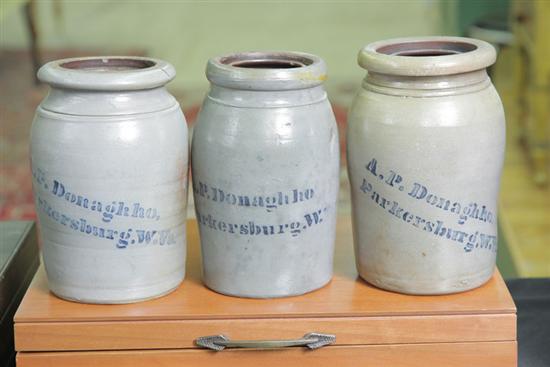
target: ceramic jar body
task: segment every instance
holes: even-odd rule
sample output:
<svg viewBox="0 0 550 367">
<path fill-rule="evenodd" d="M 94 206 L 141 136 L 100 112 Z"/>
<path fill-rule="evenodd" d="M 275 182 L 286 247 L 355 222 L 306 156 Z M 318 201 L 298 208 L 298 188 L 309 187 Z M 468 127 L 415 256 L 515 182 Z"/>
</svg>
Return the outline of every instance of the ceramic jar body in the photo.
<svg viewBox="0 0 550 367">
<path fill-rule="evenodd" d="M 58 296 L 76 301 L 96 303 L 127 303 L 157 297 L 175 289 L 183 279 L 185 271 L 186 232 L 185 227 L 188 160 L 187 127 L 179 105 L 163 86 L 168 80 L 164 75 L 151 89 L 125 90 L 82 90 L 70 85 L 63 89 L 53 85 L 51 92 L 37 110 L 31 133 L 31 148 L 34 192 L 41 232 L 43 256 L 50 288 Z M 112 83 L 122 77 L 135 78 L 124 74 L 141 72 L 130 70 L 126 72 L 108 71 Z M 48 84 L 64 83 L 53 81 L 51 75 L 42 76 Z M 77 71 L 76 79 L 88 72 L 84 69 Z M 56 74 L 67 72 L 59 67 Z M 94 84 L 90 88 L 103 88 Z"/>
<path fill-rule="evenodd" d="M 204 282 L 209 288 L 225 294 L 246 297 L 270 298 L 302 294 L 321 287 L 331 279 L 332 271 L 338 184 L 339 154 L 337 130 L 332 110 L 319 80 L 310 88 L 272 91 L 229 88 L 215 84 L 218 80 L 216 75 L 209 75 L 213 85 L 204 103 L 194 130 L 192 146 L 192 173 L 195 204 L 200 231 Z M 259 89 L 273 86 L 271 81 L 260 81 Z"/>
<path fill-rule="evenodd" d="M 487 76 L 484 67 L 450 75 L 430 75 L 424 76 L 382 74 L 377 70 L 369 73 L 351 108 L 348 129 L 348 169 L 352 190 L 353 226 L 357 267 L 362 278 L 379 287 L 404 293 L 421 294 L 439 294 L 463 291 L 484 284 L 492 275 L 496 259 L 497 243 L 497 203 L 505 140 L 504 112 L 499 97 Z"/>
</svg>

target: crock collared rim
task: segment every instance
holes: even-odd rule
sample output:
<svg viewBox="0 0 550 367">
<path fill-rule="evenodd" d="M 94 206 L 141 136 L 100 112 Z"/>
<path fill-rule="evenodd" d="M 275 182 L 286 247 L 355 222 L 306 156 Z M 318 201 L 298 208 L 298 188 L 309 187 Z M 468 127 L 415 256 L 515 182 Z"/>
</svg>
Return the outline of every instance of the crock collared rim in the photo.
<svg viewBox="0 0 550 367">
<path fill-rule="evenodd" d="M 485 41 L 470 38 L 458 37 L 431 36 L 429 37 L 416 37 L 398 38 L 379 41 L 367 45 L 358 53 L 358 64 L 369 72 L 392 75 L 413 76 L 426 76 L 449 75 L 463 73 L 483 69 L 493 64 L 496 60 L 496 51 L 494 47 Z"/>
<path fill-rule="evenodd" d="M 38 71 L 38 79 L 53 87 L 70 89 L 107 91 L 138 90 L 151 89 L 162 86 L 173 80 L 176 74 L 174 67 L 166 61 L 151 58 L 131 56 L 97 56 L 93 57 L 81 57 L 56 60 L 45 64 Z"/>
<path fill-rule="evenodd" d="M 254 51 L 250 52 L 239 52 L 211 58 L 207 63 L 206 76 L 212 84 L 229 88 L 251 90 L 289 90 L 310 88 L 322 84 L 326 78 L 326 63 L 319 57 L 308 53 L 288 51 Z"/>
</svg>

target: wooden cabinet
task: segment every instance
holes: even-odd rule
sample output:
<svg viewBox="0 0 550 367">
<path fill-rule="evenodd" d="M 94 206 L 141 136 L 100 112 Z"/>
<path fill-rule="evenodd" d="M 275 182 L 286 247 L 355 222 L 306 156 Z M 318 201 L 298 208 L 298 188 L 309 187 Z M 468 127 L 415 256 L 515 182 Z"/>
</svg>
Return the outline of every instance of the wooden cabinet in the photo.
<svg viewBox="0 0 550 367">
<path fill-rule="evenodd" d="M 15 317 L 15 336 L 18 366 L 222 366 L 312 366 L 467 366 L 504 367 L 516 365 L 516 313 L 514 303 L 498 271 L 489 283 L 472 291 L 454 295 L 436 296 L 410 296 L 384 291 L 371 286 L 358 278 L 355 268 L 349 217 L 339 221 L 334 280 L 324 288 L 303 296 L 271 300 L 243 299 L 220 295 L 204 287 L 200 279 L 200 255 L 196 222 L 188 222 L 189 251 L 186 280 L 175 292 L 160 299 L 129 305 L 86 305 L 62 300 L 49 293 L 43 269 L 38 272 Z M 315 350 L 299 347 L 279 349 L 227 349 L 218 352 L 198 348 L 194 342 L 197 337 L 222 334 L 234 340 L 296 339 L 311 331 L 336 335 L 335 343 Z"/>
</svg>

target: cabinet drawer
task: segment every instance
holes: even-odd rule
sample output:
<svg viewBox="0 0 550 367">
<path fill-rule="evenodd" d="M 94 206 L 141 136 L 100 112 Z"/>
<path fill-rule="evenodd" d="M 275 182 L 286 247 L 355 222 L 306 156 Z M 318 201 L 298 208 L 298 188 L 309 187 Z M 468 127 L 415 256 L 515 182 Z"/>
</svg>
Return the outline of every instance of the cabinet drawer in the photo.
<svg viewBox="0 0 550 367">
<path fill-rule="evenodd" d="M 490 367 L 513 367 L 517 365 L 517 346 L 515 341 L 507 342 L 402 344 L 357 346 L 331 346 L 312 351 L 302 348 L 291 348 L 272 350 L 246 350 L 234 349 L 218 352 L 193 349 L 141 351 L 68 352 L 40 352 L 36 353 L 22 352 L 17 355 L 17 367 L 71 367 L 75 366 L 88 367 L 126 367 L 155 366 L 160 367 L 193 366 L 256 367 L 261 363 L 261 367 L 300 367 L 308 365 L 319 367 L 347 367 L 378 367 L 382 366 L 403 367 L 430 366 L 463 367 L 477 366 Z"/>
<path fill-rule="evenodd" d="M 40 352 L 45 351 L 69 351 L 182 349 L 195 347 L 195 339 L 202 336 L 223 334 L 233 339 L 293 339 L 310 332 L 317 332 L 337 335 L 335 345 L 349 346 L 354 345 L 425 343 L 476 342 L 516 341 L 516 314 L 489 315 L 445 315 L 429 316 L 317 318 L 309 319 L 283 319 L 212 320 L 160 321 L 130 322 L 78 322 L 22 323 L 16 324 L 16 346 L 18 351 Z"/>
</svg>

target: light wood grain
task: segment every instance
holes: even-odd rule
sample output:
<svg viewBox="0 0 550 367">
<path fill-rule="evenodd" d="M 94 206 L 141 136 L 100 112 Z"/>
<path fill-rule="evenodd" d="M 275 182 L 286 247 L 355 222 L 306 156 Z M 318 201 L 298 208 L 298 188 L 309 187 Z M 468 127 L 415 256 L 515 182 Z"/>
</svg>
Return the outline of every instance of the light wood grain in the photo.
<svg viewBox="0 0 550 367">
<path fill-rule="evenodd" d="M 454 343 L 390 345 L 378 346 L 346 346 L 326 347 L 313 351 L 297 348 L 289 348 L 282 350 L 227 350 L 220 352 L 197 350 L 135 351 L 109 352 L 24 353 L 18 353 L 17 360 L 17 367 L 97 367 L 130 367 L 151 366 L 160 367 L 191 366 L 256 367 L 260 365 L 264 367 L 301 367 L 305 366 L 328 367 L 379 367 L 383 366 L 400 367 L 430 367 L 434 366 L 457 367 L 481 366 L 486 367 L 517 367 L 517 342 L 484 343 Z"/>
<path fill-rule="evenodd" d="M 85 305 L 67 301 L 57 298 L 48 291 L 44 270 L 40 270 L 23 300 L 15 317 L 15 323 L 42 322 L 67 322 L 153 320 L 183 320 L 257 318 L 350 317 L 414 315 L 484 314 L 515 313 L 515 305 L 498 271 L 487 284 L 475 290 L 459 294 L 439 296 L 413 296 L 399 294 L 378 289 L 359 279 L 356 272 L 353 253 L 351 229 L 349 217 L 345 217 L 338 222 L 335 261 L 335 274 L 333 280 L 323 288 L 303 296 L 269 300 L 245 299 L 226 296 L 214 292 L 204 287 L 201 281 L 200 259 L 197 228 L 196 221 L 188 222 L 188 247 L 187 278 L 177 290 L 169 295 L 158 299 L 130 305 Z"/>
<path fill-rule="evenodd" d="M 336 335 L 336 345 L 393 344 L 439 342 L 455 342 L 512 341 L 516 340 L 516 316 L 509 314 L 496 315 L 420 316 L 345 318 L 286 319 L 282 318 L 270 319 L 156 321 L 137 322 L 49 323 L 16 323 L 16 349 L 20 351 L 106 350 L 155 349 L 195 348 L 194 340 L 201 336 L 224 334 L 232 339 L 248 340 L 253 339 L 293 339 L 298 338 L 309 332 L 318 332 Z"/>
</svg>

